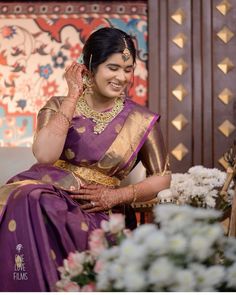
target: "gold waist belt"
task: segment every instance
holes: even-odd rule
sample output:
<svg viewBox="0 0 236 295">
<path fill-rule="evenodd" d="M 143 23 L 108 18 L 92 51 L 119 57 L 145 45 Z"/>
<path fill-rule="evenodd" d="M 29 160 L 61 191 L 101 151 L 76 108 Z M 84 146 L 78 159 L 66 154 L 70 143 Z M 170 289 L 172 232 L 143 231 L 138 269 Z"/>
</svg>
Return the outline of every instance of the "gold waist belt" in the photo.
<svg viewBox="0 0 236 295">
<path fill-rule="evenodd" d="M 62 160 L 58 160 L 54 165 L 55 166 L 74 173 L 77 177 L 81 178 L 87 182 L 90 183 L 96 183 L 108 186 L 119 186 L 121 181 L 117 178 L 108 176 L 96 170 L 86 167 L 80 167 L 72 164 L 68 162 Z"/>
</svg>

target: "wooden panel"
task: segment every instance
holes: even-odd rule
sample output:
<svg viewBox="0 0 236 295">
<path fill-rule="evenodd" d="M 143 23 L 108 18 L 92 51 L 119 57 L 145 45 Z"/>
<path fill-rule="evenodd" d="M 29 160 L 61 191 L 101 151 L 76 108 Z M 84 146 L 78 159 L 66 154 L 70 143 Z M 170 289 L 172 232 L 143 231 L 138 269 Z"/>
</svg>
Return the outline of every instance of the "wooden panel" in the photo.
<svg viewBox="0 0 236 295">
<path fill-rule="evenodd" d="M 159 103 L 160 99 L 158 94 L 159 84 L 159 72 L 158 70 L 160 65 L 159 62 L 159 42 L 160 36 L 159 38 L 160 33 L 159 12 L 159 2 L 154 0 L 150 0 L 148 4 L 148 44 L 152 44 L 149 47 L 149 55 L 148 64 L 148 79 L 149 83 L 148 94 L 149 98 L 153 98 L 148 101 L 148 107 L 158 112 L 160 108 Z"/>
<path fill-rule="evenodd" d="M 168 101 L 167 70 L 168 67 L 167 62 L 167 57 L 166 55 L 168 43 L 167 42 L 167 27 L 168 29 L 167 20 L 167 9 L 165 3 L 162 1 L 150 0 L 148 6 L 148 21 L 149 50 L 149 56 L 152 57 L 148 59 L 148 71 L 149 73 L 148 78 L 149 84 L 148 107 L 152 110 L 157 112 L 161 114 L 161 125 L 163 133 L 165 137 L 167 146 L 168 146 L 168 109 L 167 105 Z"/>
<path fill-rule="evenodd" d="M 191 71 L 192 65 L 191 50 L 192 46 L 191 41 L 191 1 L 182 0 L 170 1 L 168 3 L 168 28 L 169 32 L 168 41 L 169 45 L 168 52 L 168 90 L 169 94 L 168 98 L 169 130 L 168 139 L 171 158 L 171 162 L 177 171 L 185 171 L 192 163 L 192 156 L 191 152 L 192 148 L 192 75 Z M 189 94 L 180 101 L 171 93 L 178 85 L 183 85 Z M 172 123 L 172 122 L 178 115 L 183 115 L 189 123 L 179 131 Z M 186 37 L 186 42 L 182 49 L 172 41 L 180 34 Z M 181 60 L 186 64 L 187 68 L 181 74 L 181 68 L 178 74 L 172 67 Z M 175 150 L 179 148 L 179 144 L 183 145 L 181 149 L 186 148 L 186 155 L 180 151 L 176 154 L 181 158 L 176 158 L 173 154 Z M 181 24 L 173 20 L 173 15 L 176 15 L 178 21 L 178 14 L 181 22 L 181 12 L 183 20 Z"/>
<path fill-rule="evenodd" d="M 171 164 L 173 172 L 183 172 L 193 165 L 201 164 L 207 167 L 213 167 L 224 168 L 218 161 L 227 149 L 232 145 L 236 132 L 236 104 L 235 100 L 236 92 L 236 56 L 234 52 L 236 43 L 235 29 L 236 17 L 236 0 L 227 0 L 231 9 L 224 15 L 218 10 L 219 4 L 226 3 L 221 0 L 158 0 L 149 2 L 149 24 L 153 26 L 149 29 L 152 34 L 149 39 L 149 63 L 152 77 L 149 77 L 150 89 L 149 106 L 152 110 L 160 112 L 162 116 L 162 128 L 170 155 Z M 227 73 L 223 73 L 217 65 L 225 58 L 229 58 L 235 67 Z M 183 74 L 177 73 L 173 70 L 173 66 L 181 57 L 187 65 L 187 69 Z M 184 98 L 176 98 L 173 92 L 178 85 L 182 85 L 187 92 Z M 232 33 L 227 34 L 227 30 L 223 32 L 223 39 L 231 38 L 230 42 L 222 41 L 217 35 L 226 25 Z M 176 154 L 172 153 L 179 143 L 182 149 L 187 148 L 187 153 L 181 155 L 180 151 Z M 232 96 L 229 100 L 226 95 L 222 95 L 222 101 L 218 97 L 226 88 L 232 92 Z M 186 37 L 185 44 L 181 39 L 179 34 Z M 152 49 L 152 38 L 155 38 L 155 45 Z M 181 13 L 185 16 L 181 22 Z"/>
<path fill-rule="evenodd" d="M 199 36 L 201 36 L 201 21 L 195 21 L 201 19 L 202 8 L 201 1 L 192 1 L 191 13 L 192 15 L 192 77 L 192 103 L 194 107 L 192 109 L 192 131 L 193 135 L 192 152 L 192 164 L 201 164 L 203 160 L 203 153 L 202 149 L 203 143 L 203 128 L 202 124 L 203 118 L 203 110 L 202 112 L 203 104 L 203 83 L 202 78 L 203 70 L 202 57 L 203 55 L 201 38 L 199 41 Z"/>
<path fill-rule="evenodd" d="M 212 11 L 212 16 L 214 36 L 213 41 L 213 81 L 214 85 L 213 96 L 213 106 L 214 118 L 213 127 L 214 165 L 220 167 L 218 161 L 223 155 L 223 154 L 233 142 L 236 136 L 236 132 L 235 131 L 230 134 L 227 134 L 230 129 L 230 125 L 227 128 L 227 124 L 221 128 L 226 132 L 225 135 L 218 129 L 220 125 L 228 120 L 229 123 L 236 127 L 235 121 L 236 115 L 233 105 L 233 99 L 227 104 L 224 103 L 217 97 L 226 87 L 232 92 L 235 98 L 236 90 L 236 57 L 235 53 L 236 43 L 236 32 L 235 28 L 236 18 L 236 0 L 229 0 L 228 3 L 232 5 L 231 9 L 224 15 L 220 13 L 216 6 L 223 1 L 213 0 Z M 228 30 L 234 33 L 234 36 L 226 44 L 216 35 L 226 26 Z M 223 61 L 227 57 L 234 65 L 233 69 L 226 73 L 222 72 L 217 65 Z"/>
<path fill-rule="evenodd" d="M 160 11 L 159 15 L 160 15 L 160 28 L 159 51 L 159 56 L 160 66 L 159 71 L 160 71 L 159 75 L 160 77 L 159 90 L 160 104 L 159 102 L 160 108 L 160 112 L 162 117 L 162 121 L 161 125 L 164 132 L 167 147 L 168 147 L 169 150 L 169 129 L 168 125 L 169 121 L 168 106 L 168 77 L 167 79 L 168 71 L 168 61 L 167 57 L 168 47 L 168 10 L 166 5 L 167 4 L 162 1 L 160 1 Z"/>
<path fill-rule="evenodd" d="M 202 37 L 200 34 L 198 37 L 202 43 L 202 59 L 201 61 L 203 70 L 202 71 L 202 92 L 203 108 L 201 109 L 202 117 L 203 139 L 201 150 L 203 157 L 202 164 L 208 167 L 213 167 L 213 156 L 214 150 L 213 141 L 212 122 L 213 118 L 212 109 L 212 74 L 213 76 L 212 69 L 212 14 L 211 1 L 202 1 L 202 10 L 201 27 Z"/>
</svg>

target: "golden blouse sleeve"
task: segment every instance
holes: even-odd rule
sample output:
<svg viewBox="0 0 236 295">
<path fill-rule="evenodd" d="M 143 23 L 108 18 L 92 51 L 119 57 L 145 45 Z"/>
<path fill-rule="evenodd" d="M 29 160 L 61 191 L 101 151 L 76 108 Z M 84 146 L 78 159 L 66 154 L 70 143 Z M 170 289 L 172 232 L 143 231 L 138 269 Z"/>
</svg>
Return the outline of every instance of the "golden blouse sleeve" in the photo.
<svg viewBox="0 0 236 295">
<path fill-rule="evenodd" d="M 39 131 L 39 130 L 46 126 L 50 119 L 58 110 L 60 106 L 62 98 L 60 97 L 53 97 L 48 100 L 48 101 L 39 111 L 37 117 L 37 122 L 36 135 Z"/>
<path fill-rule="evenodd" d="M 147 171 L 147 176 L 154 175 L 163 175 L 170 174 L 169 159 L 167 151 L 165 146 L 164 141 L 159 122 L 156 122 L 149 134 L 146 140 L 139 153 L 139 157 L 142 163 L 146 169 Z"/>
</svg>

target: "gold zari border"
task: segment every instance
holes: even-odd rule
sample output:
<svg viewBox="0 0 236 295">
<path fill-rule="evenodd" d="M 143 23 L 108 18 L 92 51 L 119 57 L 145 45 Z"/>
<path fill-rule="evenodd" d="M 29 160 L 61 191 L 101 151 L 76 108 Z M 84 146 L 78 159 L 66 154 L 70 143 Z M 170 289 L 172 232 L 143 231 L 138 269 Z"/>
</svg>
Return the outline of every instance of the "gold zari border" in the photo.
<svg viewBox="0 0 236 295">
<path fill-rule="evenodd" d="M 68 162 L 62 160 L 58 160 L 54 165 L 55 166 L 74 173 L 77 177 L 81 178 L 87 182 L 101 184 L 107 186 L 112 186 L 112 187 L 121 185 L 120 184 L 120 180 L 114 177 L 111 177 L 104 174 L 94 169 L 93 169 L 86 167 L 79 167 L 72 164 Z"/>
<path fill-rule="evenodd" d="M 17 181 L 13 183 L 5 184 L 0 188 L 0 211 L 2 210 L 5 205 L 6 205 L 9 198 L 11 192 L 15 189 L 20 187 L 21 186 L 31 184 L 42 184 L 42 182 L 37 180 L 24 180 L 20 181 Z"/>
<path fill-rule="evenodd" d="M 98 166 L 98 169 L 105 171 L 106 170 L 110 174 L 115 174 L 125 166 L 129 161 L 133 154 L 136 150 L 145 133 L 153 119 L 154 115 L 150 113 L 144 113 L 137 111 L 139 110 L 133 109 L 129 114 L 122 128 L 114 141 L 106 152 L 103 158 L 97 163 L 93 164 L 93 168 L 94 167 Z M 130 169 L 126 166 L 126 175 L 129 173 Z"/>
</svg>

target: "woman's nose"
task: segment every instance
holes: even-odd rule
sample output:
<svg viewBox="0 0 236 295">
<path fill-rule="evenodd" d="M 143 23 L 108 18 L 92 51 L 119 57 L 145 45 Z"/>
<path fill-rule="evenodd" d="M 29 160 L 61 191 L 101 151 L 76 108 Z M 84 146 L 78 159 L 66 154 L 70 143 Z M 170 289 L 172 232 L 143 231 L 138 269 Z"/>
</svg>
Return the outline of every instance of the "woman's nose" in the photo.
<svg viewBox="0 0 236 295">
<path fill-rule="evenodd" d="M 127 80 L 126 77 L 125 72 L 121 70 L 122 71 L 118 71 L 117 74 L 117 79 L 120 81 L 125 82 Z"/>
</svg>

